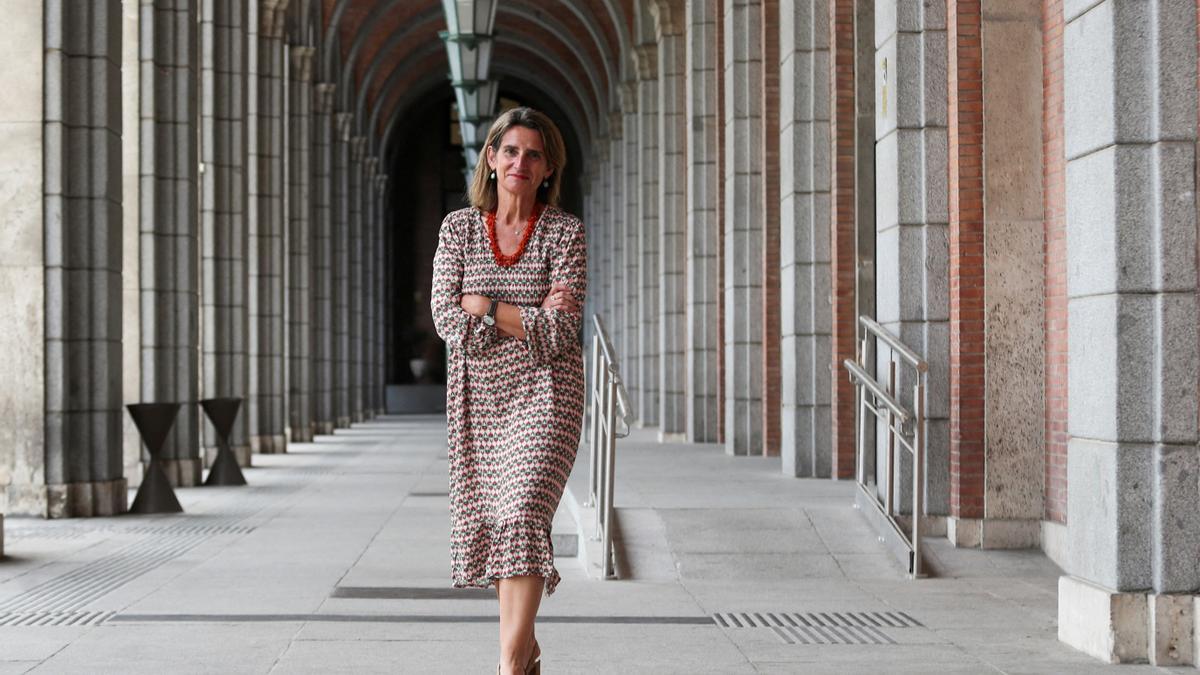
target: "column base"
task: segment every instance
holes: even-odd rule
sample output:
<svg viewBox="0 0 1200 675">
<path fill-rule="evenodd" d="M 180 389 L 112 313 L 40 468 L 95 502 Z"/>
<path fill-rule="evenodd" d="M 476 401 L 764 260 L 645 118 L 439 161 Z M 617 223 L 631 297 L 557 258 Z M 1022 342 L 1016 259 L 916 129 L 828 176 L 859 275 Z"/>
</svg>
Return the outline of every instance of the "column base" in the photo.
<svg viewBox="0 0 1200 675">
<path fill-rule="evenodd" d="M 1041 520 L 1003 519 L 982 519 L 947 517 L 947 537 L 954 546 L 959 548 L 1016 549 L 1036 548 L 1041 544 Z"/>
<path fill-rule="evenodd" d="M 201 484 L 201 476 L 204 463 L 200 458 L 189 458 L 185 459 L 166 459 L 160 460 L 163 469 L 172 487 L 193 487 Z"/>
<path fill-rule="evenodd" d="M 231 450 L 240 468 L 252 468 L 252 451 L 251 445 L 242 445 L 232 446 Z M 205 468 L 211 468 L 217 456 L 217 448 L 213 447 L 212 448 L 206 447 L 204 450 L 204 464 Z"/>
<path fill-rule="evenodd" d="M 664 432 L 660 431 L 658 435 L 658 443 L 683 443 L 687 442 L 686 434 L 682 432 Z"/>
<path fill-rule="evenodd" d="M 350 428 L 351 424 L 351 418 L 348 416 L 341 416 L 336 419 L 335 426 L 336 429 L 346 429 Z"/>
<path fill-rule="evenodd" d="M 47 518 L 96 517 L 117 515 L 128 511 L 128 486 L 125 478 L 106 481 L 94 481 L 47 485 Z"/>
<path fill-rule="evenodd" d="M 261 435 L 251 437 L 251 447 L 253 452 L 259 454 L 279 454 L 286 453 L 287 449 L 287 441 L 286 436 L 282 434 L 276 435 Z"/>
<path fill-rule="evenodd" d="M 333 422 L 328 421 L 312 422 L 312 430 L 314 436 L 325 435 L 332 435 L 334 432 L 334 426 Z"/>
<path fill-rule="evenodd" d="M 4 515 L 0 513 L 0 560 L 4 559 Z"/>
<path fill-rule="evenodd" d="M 290 442 L 301 442 L 305 443 L 312 442 L 313 438 L 313 432 L 311 424 L 304 427 L 296 427 L 291 430 L 290 437 Z"/>
<path fill-rule="evenodd" d="M 1058 615 L 1058 640 L 1107 663 L 1148 663 L 1158 666 L 1200 665 L 1196 648 L 1200 630 L 1196 617 L 1200 607 L 1200 596 L 1115 591 L 1072 576 L 1064 576 L 1059 579 Z"/>
<path fill-rule="evenodd" d="M 356 424 L 361 423 L 366 420 L 366 416 L 364 412 L 357 412 L 351 415 L 351 420 L 352 424 Z"/>
</svg>

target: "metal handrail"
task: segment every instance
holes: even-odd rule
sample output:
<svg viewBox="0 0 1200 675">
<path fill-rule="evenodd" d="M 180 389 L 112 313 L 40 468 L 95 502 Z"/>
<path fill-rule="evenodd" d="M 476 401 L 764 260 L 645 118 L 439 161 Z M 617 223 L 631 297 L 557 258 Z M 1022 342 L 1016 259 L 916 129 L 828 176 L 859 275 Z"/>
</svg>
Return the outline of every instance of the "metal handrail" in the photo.
<svg viewBox="0 0 1200 675">
<path fill-rule="evenodd" d="M 620 377 L 615 353 L 600 317 L 594 314 L 592 318 L 595 331 L 592 348 L 590 395 L 591 447 L 588 505 L 595 508 L 597 539 L 602 542 L 602 561 L 601 578 L 607 579 L 615 576 L 614 548 L 612 538 L 614 515 L 613 499 L 615 468 L 615 440 L 629 435 L 632 421 L 632 406 Z M 624 431 L 619 433 L 616 428 L 618 408 Z"/>
<path fill-rule="evenodd" d="M 919 355 L 871 318 L 864 315 L 859 318 L 860 324 L 870 332 L 883 341 L 897 354 L 901 356 L 920 373 L 928 372 L 927 362 L 923 359 Z"/>
<path fill-rule="evenodd" d="M 856 440 L 855 477 L 860 494 L 881 513 L 908 551 L 909 573 L 912 577 L 923 577 L 921 553 L 921 517 L 923 513 L 923 490 L 925 482 L 925 394 L 928 363 L 879 324 L 867 316 L 860 316 L 859 321 L 864 331 L 855 359 L 846 359 L 843 364 L 856 388 L 858 415 L 858 431 Z M 885 422 L 887 455 L 884 476 L 885 486 L 882 502 L 876 491 L 872 491 L 866 475 L 867 413 Z M 909 452 L 913 458 L 912 511 L 908 533 L 896 517 L 900 515 L 895 498 L 896 446 Z M 897 396 L 897 357 L 914 370 L 916 375 L 911 409 L 903 404 Z M 887 384 L 873 377 L 867 369 L 872 360 L 870 346 L 872 337 L 889 348 Z M 910 422 L 910 432 L 904 427 Z"/>
</svg>

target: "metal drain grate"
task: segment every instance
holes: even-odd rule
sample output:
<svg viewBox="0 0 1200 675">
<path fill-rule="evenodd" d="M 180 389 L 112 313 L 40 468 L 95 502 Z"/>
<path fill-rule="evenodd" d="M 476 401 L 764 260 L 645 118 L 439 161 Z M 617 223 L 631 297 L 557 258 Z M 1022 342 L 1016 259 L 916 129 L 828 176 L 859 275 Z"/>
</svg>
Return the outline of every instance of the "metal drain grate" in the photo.
<svg viewBox="0 0 1200 675">
<path fill-rule="evenodd" d="M 70 612 L 24 612 L 0 613 L 0 627 L 31 626 L 76 626 L 99 625 L 114 616 L 116 612 L 108 611 L 74 611 Z"/>
<path fill-rule="evenodd" d="M 209 535 L 248 534 L 255 531 L 256 526 L 244 525 L 216 524 L 204 525 L 176 524 L 167 526 L 157 526 L 153 525 L 129 527 L 119 531 L 128 533 L 141 534 L 195 535 Z"/>
<path fill-rule="evenodd" d="M 51 614 L 74 612 L 98 598 L 151 570 L 181 555 L 204 541 L 208 535 L 185 534 L 160 541 L 137 541 L 112 553 L 34 587 L 0 604 L 0 612 L 25 614 L 36 611 Z"/>
<path fill-rule="evenodd" d="M 785 644 L 897 644 L 887 630 L 922 627 L 921 623 L 904 612 L 739 612 L 735 613 L 718 613 L 713 615 L 714 621 L 723 628 L 756 628 L 769 629 Z"/>
</svg>

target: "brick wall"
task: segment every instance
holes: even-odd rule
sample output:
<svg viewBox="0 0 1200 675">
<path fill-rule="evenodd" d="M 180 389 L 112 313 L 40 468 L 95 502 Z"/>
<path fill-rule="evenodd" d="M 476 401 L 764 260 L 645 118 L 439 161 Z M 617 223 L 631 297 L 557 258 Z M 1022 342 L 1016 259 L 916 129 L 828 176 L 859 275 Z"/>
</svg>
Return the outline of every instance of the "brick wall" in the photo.
<svg viewBox="0 0 1200 675">
<path fill-rule="evenodd" d="M 856 307 L 855 286 L 857 270 L 856 264 L 855 123 L 855 67 L 854 0 L 834 0 L 830 13 L 831 31 L 831 96 L 834 108 L 831 118 L 831 135 L 833 164 L 831 237 L 832 283 L 832 370 L 832 478 L 853 478 L 855 459 L 855 392 L 841 365 L 844 359 L 854 358 L 856 351 Z"/>
<path fill-rule="evenodd" d="M 779 53 L 779 15 L 778 0 L 762 0 L 763 130 L 764 229 L 763 290 L 763 454 L 777 457 L 780 453 L 781 427 L 781 388 L 780 245 L 780 214 Z"/>
<path fill-rule="evenodd" d="M 948 70 L 950 277 L 950 441 L 951 515 L 964 518 L 983 517 L 985 373 L 983 170 L 983 87 L 980 0 L 949 0 L 947 7 Z"/>
<path fill-rule="evenodd" d="M 1062 0 L 1044 0 L 1042 5 L 1043 65 L 1043 153 L 1044 237 L 1045 411 L 1045 518 L 1065 524 L 1067 515 L 1067 461 L 1068 343 L 1065 206 L 1065 169 L 1063 111 L 1063 23 Z"/>
</svg>

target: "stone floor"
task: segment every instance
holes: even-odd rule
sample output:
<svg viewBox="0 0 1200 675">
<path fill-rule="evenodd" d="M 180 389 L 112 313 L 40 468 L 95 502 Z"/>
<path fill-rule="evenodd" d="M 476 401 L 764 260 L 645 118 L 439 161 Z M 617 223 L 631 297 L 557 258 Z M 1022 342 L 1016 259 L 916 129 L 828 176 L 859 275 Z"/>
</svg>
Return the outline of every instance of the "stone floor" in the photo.
<svg viewBox="0 0 1200 675">
<path fill-rule="evenodd" d="M 186 515 L 54 521 L 13 518 L 6 521 L 8 558 L 0 562 L 0 673 L 494 672 L 497 606 L 491 591 L 451 591 L 447 580 L 448 518 L 444 421 L 430 417 L 391 417 L 368 422 L 309 444 L 294 444 L 287 455 L 256 456 L 247 487 L 179 490 Z M 726 457 L 717 445 L 656 444 L 647 431 L 618 443 L 617 498 L 619 510 L 621 581 L 589 580 L 578 558 L 559 558 L 563 584 L 543 605 L 538 631 L 546 673 L 1084 673 L 1105 668 L 1055 639 L 1055 586 L 1058 570 L 1040 553 L 960 551 L 929 540 L 946 577 L 916 581 L 905 580 L 852 505 L 851 484 L 780 476 L 776 459 Z M 588 467 L 582 455 L 572 479 L 573 494 L 581 494 Z M 1145 666 L 1124 666 L 1120 674 L 1158 671 Z"/>
</svg>

